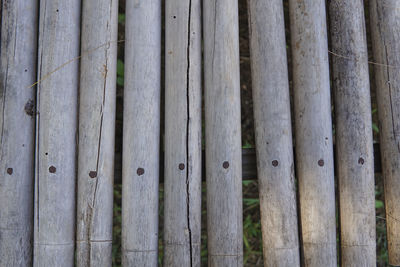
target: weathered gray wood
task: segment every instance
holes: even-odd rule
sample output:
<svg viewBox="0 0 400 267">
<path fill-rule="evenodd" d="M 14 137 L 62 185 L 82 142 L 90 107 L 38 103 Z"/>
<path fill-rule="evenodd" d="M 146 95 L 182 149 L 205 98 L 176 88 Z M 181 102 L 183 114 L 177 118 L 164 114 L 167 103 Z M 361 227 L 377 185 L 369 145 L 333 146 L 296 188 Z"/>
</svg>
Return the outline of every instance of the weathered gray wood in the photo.
<svg viewBox="0 0 400 267">
<path fill-rule="evenodd" d="M 160 110 L 161 28 L 161 0 L 151 0 L 145 1 L 131 0 L 126 2 L 126 31 L 125 54 L 125 81 L 124 104 L 123 159 L 122 223 L 122 262 L 124 266 L 157 266 L 158 260 L 158 196 L 159 174 Z"/>
<path fill-rule="evenodd" d="M 337 176 L 339 181 L 341 250 L 341 266 L 374 266 L 376 262 L 375 227 L 375 198 L 373 148 L 372 126 L 368 60 L 363 0 L 331 0 L 329 4 L 331 41 L 333 53 L 332 57 L 333 81 L 335 104 L 336 134 L 335 138 L 336 144 Z"/>
<path fill-rule="evenodd" d="M 292 43 L 295 122 L 297 174 L 299 183 L 300 205 L 303 248 L 305 266 L 337 266 L 336 251 L 336 234 L 334 176 L 331 111 L 326 19 L 325 0 L 290 0 L 291 44 Z"/>
<path fill-rule="evenodd" d="M 0 266 L 32 266 L 33 214 L 33 188 L 34 166 L 35 96 L 36 88 L 28 88 L 36 79 L 37 49 L 38 1 L 15 0 L 15 1 L 1 1 L 1 38 L 0 51 L 1 55 L 0 76 Z"/>
<path fill-rule="evenodd" d="M 259 190 L 262 224 L 264 266 L 300 266 L 296 197 L 294 181 L 294 169 L 289 90 L 284 20 L 283 13 L 283 2 L 279 0 L 268 1 L 260 0 L 248 0 L 250 44 L 252 77 L 256 143 Z"/>
<path fill-rule="evenodd" d="M 116 77 L 117 42 L 118 8 L 118 0 L 85 0 L 82 6 L 82 21 L 81 50 L 83 55 L 80 68 L 79 131 L 77 218 L 76 266 L 111 266 L 112 262 L 111 247 L 112 249 L 113 201 L 114 151 L 115 123 Z"/>
<path fill-rule="evenodd" d="M 257 179 L 256 153 L 254 148 L 242 148 L 242 180 L 252 180 Z M 115 173 L 114 184 L 121 184 L 122 177 L 121 176 L 122 169 L 122 165 L 121 161 L 122 157 L 121 153 L 115 153 Z M 381 173 L 380 147 L 378 143 L 374 143 L 373 148 L 374 154 L 373 159 L 374 157 L 374 169 L 375 173 Z M 163 183 L 164 171 L 164 165 L 163 157 L 164 159 L 163 153 L 161 153 L 160 164 L 160 183 Z M 205 160 L 204 149 L 202 152 L 202 180 L 205 181 Z"/>
<path fill-rule="evenodd" d="M 206 151 L 207 210 L 208 252 L 209 266 L 242 266 L 243 262 L 242 227 L 242 185 L 241 178 L 242 172 L 241 149 L 240 87 L 239 64 L 238 15 L 238 2 L 234 0 L 203 0 L 204 16 L 203 26 L 204 32 L 205 105 Z"/>
<path fill-rule="evenodd" d="M 35 191 L 34 227 L 34 266 L 74 266 L 75 216 L 76 145 L 77 141 L 77 105 L 79 75 L 78 70 L 79 62 L 75 61 L 54 72 L 56 68 L 79 55 L 80 47 L 80 12 L 81 0 L 65 1 L 40 0 L 38 81 L 37 100 L 36 150 Z"/>
<path fill-rule="evenodd" d="M 393 0 L 381 1 L 383 0 L 370 0 L 371 31 L 374 61 L 382 65 L 375 65 L 375 78 L 377 89 L 377 99 L 380 131 L 380 135 L 382 166 L 384 178 L 386 218 L 389 259 L 389 263 L 393 265 L 400 265 L 400 155 L 400 53 L 400 2 Z"/>
<path fill-rule="evenodd" d="M 164 140 L 165 144 L 164 217 L 164 266 L 200 266 L 201 216 L 201 126 L 201 88 L 202 78 L 201 71 L 202 67 L 201 60 L 201 0 L 167 0 L 166 5 L 166 13 L 165 17 L 166 33 L 165 37 L 166 43 L 166 65 L 165 69 L 166 73 L 165 114 L 165 135 Z"/>
</svg>

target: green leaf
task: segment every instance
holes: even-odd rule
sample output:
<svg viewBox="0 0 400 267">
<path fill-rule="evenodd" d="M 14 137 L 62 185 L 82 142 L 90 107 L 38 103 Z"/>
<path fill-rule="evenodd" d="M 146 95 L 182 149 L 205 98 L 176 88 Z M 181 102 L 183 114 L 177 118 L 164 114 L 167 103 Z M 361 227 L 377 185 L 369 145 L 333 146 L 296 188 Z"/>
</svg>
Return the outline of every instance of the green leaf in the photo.
<svg viewBox="0 0 400 267">
<path fill-rule="evenodd" d="M 243 238 L 244 244 L 247 250 L 248 249 L 250 252 L 251 250 L 251 248 L 247 238 L 246 235 L 243 235 Z"/>
<path fill-rule="evenodd" d="M 124 78 L 122 77 L 117 77 L 117 85 L 122 86 L 124 86 Z"/>
<path fill-rule="evenodd" d="M 118 17 L 118 23 L 124 24 L 125 22 L 125 14 L 119 14 Z"/>
<path fill-rule="evenodd" d="M 254 182 L 253 180 L 243 180 L 242 182 L 244 186 L 248 186 L 250 184 Z"/>
<path fill-rule="evenodd" d="M 372 123 L 372 127 L 375 132 L 379 133 L 379 129 L 377 125 L 374 123 Z"/>
<path fill-rule="evenodd" d="M 258 198 L 243 198 L 243 200 L 244 204 L 249 206 L 254 204 L 258 204 L 260 202 Z"/>
<path fill-rule="evenodd" d="M 122 86 L 124 86 L 124 64 L 122 60 L 118 59 L 117 62 L 117 85 Z"/>
<path fill-rule="evenodd" d="M 117 62 L 117 76 L 125 77 L 124 76 L 124 64 L 122 60 L 118 59 Z"/>
<path fill-rule="evenodd" d="M 243 148 L 252 148 L 252 145 L 248 142 L 246 142 L 243 146 Z"/>
<path fill-rule="evenodd" d="M 384 206 L 384 205 L 383 201 L 377 200 L 375 202 L 375 208 L 377 209 L 385 207 Z"/>
</svg>

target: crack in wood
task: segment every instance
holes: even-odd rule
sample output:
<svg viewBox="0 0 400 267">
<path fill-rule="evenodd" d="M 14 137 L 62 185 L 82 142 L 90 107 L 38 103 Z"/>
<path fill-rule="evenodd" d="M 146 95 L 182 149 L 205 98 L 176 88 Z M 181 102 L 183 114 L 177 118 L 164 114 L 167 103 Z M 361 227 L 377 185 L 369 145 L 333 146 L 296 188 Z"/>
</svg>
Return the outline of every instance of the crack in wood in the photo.
<svg viewBox="0 0 400 267">
<path fill-rule="evenodd" d="M 213 42 L 212 59 L 212 64 L 211 69 L 212 80 L 214 80 L 214 57 L 216 41 L 216 32 L 217 26 L 216 28 L 217 20 L 217 0 L 215 0 L 214 5 L 214 23 Z"/>
<path fill-rule="evenodd" d="M 396 140 L 396 132 L 394 122 L 393 107 L 392 96 L 391 83 L 390 78 L 390 74 L 389 67 L 386 67 L 387 77 L 387 83 L 389 91 L 390 107 L 391 117 L 393 136 L 395 142 Z M 385 54 L 386 60 L 386 64 L 389 65 L 389 59 L 388 55 L 387 46 L 384 40 Z"/>
<path fill-rule="evenodd" d="M 38 83 L 37 88 L 37 103 L 36 126 L 36 156 L 36 160 L 35 164 L 37 168 L 37 174 L 35 178 L 36 188 L 36 201 L 35 205 L 36 209 L 36 217 L 37 223 L 36 221 L 37 227 L 36 227 L 38 234 L 40 231 L 40 200 L 39 202 L 40 196 L 40 167 L 39 169 L 40 161 L 39 159 L 40 155 L 40 142 L 39 144 L 40 136 L 40 89 L 41 87 Z M 43 36 L 39 37 L 41 38 L 40 49 L 40 57 L 38 75 L 38 80 L 40 80 L 42 75 L 44 47 L 43 42 Z M 43 18 L 43 24 L 42 29 L 39 28 L 39 32 L 43 33 L 46 27 L 46 21 L 47 1 L 44 1 Z"/>
<path fill-rule="evenodd" d="M 190 43 L 191 21 L 191 16 L 192 0 L 189 0 L 188 15 L 188 25 L 187 32 L 188 30 L 187 43 L 187 62 L 186 85 L 187 109 L 186 142 L 186 188 L 187 222 L 189 236 L 189 240 L 190 266 L 193 266 L 193 259 L 192 236 L 190 220 L 190 176 L 189 169 L 191 165 L 189 162 L 190 160 L 190 154 L 189 147 L 190 139 L 189 141 L 190 133 L 190 75 Z"/>
<path fill-rule="evenodd" d="M 110 48 L 110 42 L 108 42 L 108 46 L 105 47 L 105 63 L 103 66 L 104 69 L 103 76 L 104 81 L 103 86 L 103 92 L 101 106 L 99 132 L 97 152 L 96 165 L 96 178 L 91 205 L 88 205 L 89 211 L 87 221 L 87 235 L 88 253 L 87 262 L 88 266 L 91 266 L 91 262 L 92 246 L 93 241 L 91 240 L 93 223 L 93 215 L 95 208 L 96 204 L 96 200 L 99 183 L 99 165 L 102 139 L 104 112 L 106 94 L 108 69 L 108 51 Z M 109 8 L 110 12 L 106 27 L 107 34 L 107 38 L 109 39 L 111 38 L 110 29 L 110 19 L 112 19 L 112 1 L 110 1 Z"/>
</svg>

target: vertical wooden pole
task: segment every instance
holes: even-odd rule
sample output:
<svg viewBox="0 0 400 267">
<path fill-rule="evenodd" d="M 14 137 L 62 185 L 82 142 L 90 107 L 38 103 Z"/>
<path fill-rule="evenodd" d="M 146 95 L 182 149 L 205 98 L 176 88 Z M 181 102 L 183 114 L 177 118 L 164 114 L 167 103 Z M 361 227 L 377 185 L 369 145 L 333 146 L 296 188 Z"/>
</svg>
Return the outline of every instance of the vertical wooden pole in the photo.
<svg viewBox="0 0 400 267">
<path fill-rule="evenodd" d="M 209 266 L 243 266 L 242 223 L 242 186 L 241 137 L 239 55 L 238 24 L 238 2 L 233 0 L 203 0 L 204 15 L 203 28 L 204 26 L 205 109 L 206 137 L 206 168 L 207 190 L 207 218 Z"/>
<path fill-rule="evenodd" d="M 37 47 L 37 30 L 38 22 L 37 15 L 38 1 L 15 0 L 15 1 L 1 1 L 1 39 L 0 50 L 1 56 L 0 79 L 0 266 L 32 266 L 33 214 L 33 192 L 34 158 L 35 104 L 35 87 L 29 87 L 36 81 Z"/>
<path fill-rule="evenodd" d="M 377 89 L 377 99 L 380 129 L 380 136 L 382 165 L 384 178 L 386 216 L 389 258 L 390 265 L 400 265 L 400 155 L 400 75 L 399 71 L 400 67 L 400 2 L 392 0 L 387 1 L 377 0 L 370 0 L 371 27 L 374 61 L 384 65 L 375 65 L 375 77 Z"/>
<path fill-rule="evenodd" d="M 81 47 L 82 54 L 80 71 L 79 130 L 78 178 L 76 262 L 77 266 L 111 266 L 113 198 L 114 154 L 116 83 L 117 37 L 118 15 L 118 0 L 85 0 L 82 6 L 82 24 Z"/>
<path fill-rule="evenodd" d="M 325 4 L 325 0 L 290 0 L 291 39 L 293 58 L 293 69 L 295 120 L 297 173 L 299 183 L 301 222 L 304 257 L 304 266 L 337 266 L 336 247 L 336 234 L 334 174 L 330 90 L 329 69 Z"/>
<path fill-rule="evenodd" d="M 125 54 L 125 81 L 124 104 L 123 160 L 122 224 L 122 247 L 123 257 L 122 262 L 124 266 L 157 266 L 158 260 L 158 199 L 159 177 L 160 107 L 161 17 L 161 0 L 155 0 L 142 1 L 136 0 L 128 0 L 126 4 L 126 31 Z"/>
<path fill-rule="evenodd" d="M 251 62 L 256 141 L 258 174 L 262 222 L 264 266 L 300 266 L 298 231 L 296 197 L 294 181 L 294 169 L 289 90 L 284 20 L 283 13 L 283 5 L 281 0 L 268 1 L 254 0 L 248 0 Z"/>
<path fill-rule="evenodd" d="M 375 197 L 374 174 L 373 145 L 369 77 L 368 60 L 363 1 L 359 0 L 348 1 L 340 0 L 332 0 L 329 5 L 330 15 L 330 29 L 333 54 L 332 58 L 333 66 L 333 81 L 335 100 L 336 138 L 336 155 L 339 184 L 341 240 L 341 266 L 372 266 L 376 264 L 375 225 Z"/>
<path fill-rule="evenodd" d="M 166 71 L 165 118 L 165 184 L 164 233 L 165 248 L 164 261 L 164 266 L 200 266 L 201 216 L 201 116 L 201 87 L 202 77 L 201 72 L 202 68 L 201 59 L 201 0 L 167 0 L 166 5 L 166 14 L 165 18 L 166 32 L 165 38 L 166 42 Z"/>
<path fill-rule="evenodd" d="M 55 71 L 60 66 L 79 55 L 80 47 L 80 12 L 81 4 L 80 0 L 62 1 L 40 0 L 39 47 L 38 78 L 39 82 L 37 95 L 36 156 L 35 189 L 34 238 L 34 266 L 74 266 L 75 220 L 75 195 L 77 126 L 78 72 L 79 63 L 77 59 Z"/>
</svg>

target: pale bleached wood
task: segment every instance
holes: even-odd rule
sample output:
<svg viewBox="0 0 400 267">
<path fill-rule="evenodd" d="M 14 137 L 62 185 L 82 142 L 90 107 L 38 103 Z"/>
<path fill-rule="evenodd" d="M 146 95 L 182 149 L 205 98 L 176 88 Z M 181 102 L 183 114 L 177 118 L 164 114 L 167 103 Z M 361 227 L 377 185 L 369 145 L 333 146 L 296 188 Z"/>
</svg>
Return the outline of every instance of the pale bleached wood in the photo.
<svg viewBox="0 0 400 267">
<path fill-rule="evenodd" d="M 201 0 L 167 0 L 166 5 L 166 13 L 165 18 L 166 32 L 165 36 L 166 44 L 165 56 L 166 60 L 165 75 L 166 79 L 165 108 L 165 135 L 164 140 L 165 144 L 164 217 L 164 266 L 200 266 L 201 216 L 201 122 L 201 86 L 202 81 L 201 71 L 202 67 L 201 60 Z"/>
<path fill-rule="evenodd" d="M 34 225 L 34 266 L 40 267 L 47 266 L 74 266 L 75 218 L 76 145 L 77 141 L 77 108 L 78 100 L 79 64 L 78 60 L 73 61 L 54 72 L 55 69 L 79 55 L 80 47 L 80 12 L 81 0 L 63 1 L 41 0 L 40 5 L 38 72 L 37 101 L 36 149 L 35 192 Z"/>
<path fill-rule="evenodd" d="M 296 159 L 297 174 L 299 185 L 301 226 L 305 266 L 337 266 L 336 247 L 336 230 L 334 176 L 330 90 L 325 0 L 290 0 L 291 41 L 293 58 L 294 107 L 295 111 Z"/>
<path fill-rule="evenodd" d="M 336 151 L 340 204 L 341 266 L 374 266 L 376 262 L 375 227 L 375 198 L 373 145 L 370 94 L 368 59 L 365 25 L 363 0 L 348 1 L 344 0 L 331 0 L 329 4 L 330 18 L 330 29 L 332 49 L 334 54 L 332 55 L 333 85 L 335 100 L 336 138 Z"/>
<path fill-rule="evenodd" d="M 206 157 L 207 205 L 208 255 L 209 266 L 243 266 L 242 217 L 242 184 L 241 137 L 239 56 L 238 23 L 238 2 L 234 0 L 204 0 L 203 4 L 204 18 L 203 25 L 204 45 L 205 99 Z"/>
<path fill-rule="evenodd" d="M 126 6 L 125 78 L 124 101 L 123 159 L 122 221 L 122 265 L 127 266 L 158 266 L 158 206 L 160 139 L 160 89 L 161 53 L 161 0 L 150 0 L 146 1 L 134 0 L 128 0 Z"/>
<path fill-rule="evenodd" d="M 257 179 L 256 158 L 256 152 L 254 148 L 242 148 L 242 180 L 252 180 Z M 115 153 L 115 175 L 114 184 L 121 184 L 121 175 L 118 174 L 122 169 L 122 165 L 120 162 L 122 157 L 122 153 Z M 380 148 L 379 143 L 374 143 L 374 169 L 376 173 L 381 173 L 381 169 Z M 163 172 L 164 168 L 163 165 L 164 161 L 160 161 L 160 183 L 164 183 L 162 179 L 164 177 Z M 205 164 L 203 163 L 202 170 L 202 177 L 203 183 L 205 180 Z M 203 152 L 203 162 L 204 162 L 204 150 Z M 161 159 L 164 157 L 161 153 Z"/>
<path fill-rule="evenodd" d="M 260 0 L 248 0 L 251 62 L 255 124 L 258 175 L 262 225 L 264 266 L 300 266 L 296 196 L 294 181 L 294 169 L 289 90 L 284 20 L 283 11 L 283 2 L 279 0 L 268 1 Z"/>
<path fill-rule="evenodd" d="M 0 76 L 0 266 L 32 266 L 33 214 L 33 188 L 34 166 L 35 108 L 35 95 L 36 87 L 29 88 L 36 81 L 37 51 L 38 1 L 15 0 L 15 1 L 1 1 L 1 38 L 0 51 L 1 55 Z"/>
<path fill-rule="evenodd" d="M 85 0 L 82 6 L 82 23 L 81 46 L 82 55 L 80 70 L 79 126 L 78 169 L 77 223 L 76 260 L 76 266 L 111 266 L 112 262 L 111 250 L 112 246 L 113 204 L 114 149 L 115 129 L 116 74 L 118 11 L 118 0 Z"/>
<path fill-rule="evenodd" d="M 381 1 L 383 0 L 370 0 L 370 7 L 371 30 L 374 61 L 381 65 L 374 65 L 375 76 L 375 80 L 377 88 L 377 99 L 380 130 L 380 135 L 382 166 L 384 178 L 385 201 L 389 263 L 396 266 L 400 265 L 400 159 L 400 57 L 400 2 L 393 0 Z"/>
</svg>

